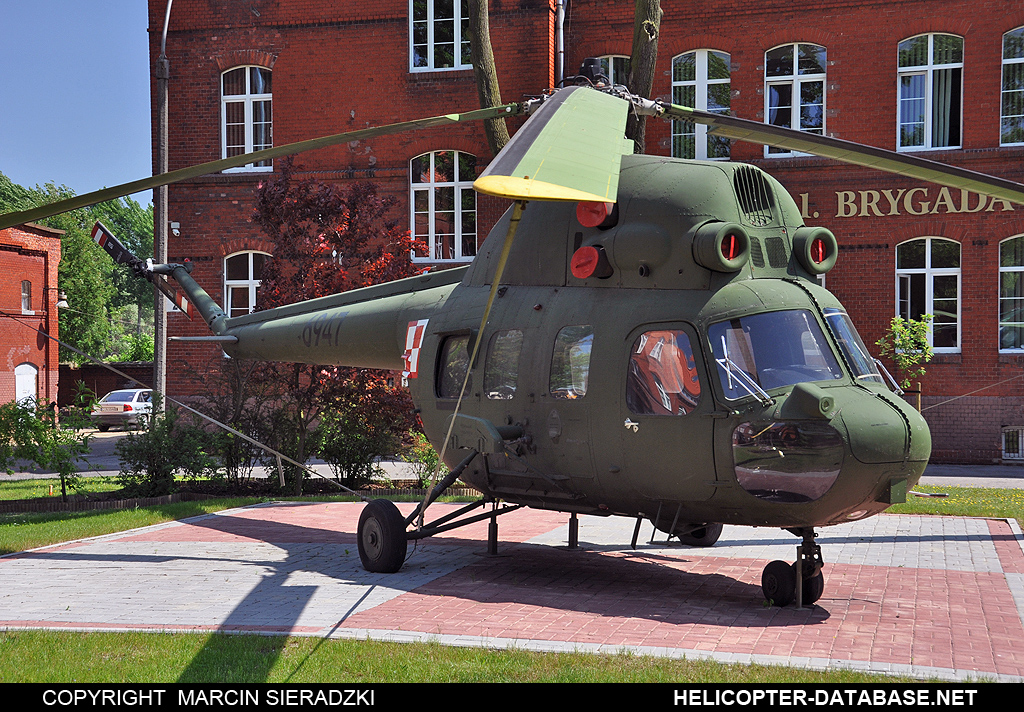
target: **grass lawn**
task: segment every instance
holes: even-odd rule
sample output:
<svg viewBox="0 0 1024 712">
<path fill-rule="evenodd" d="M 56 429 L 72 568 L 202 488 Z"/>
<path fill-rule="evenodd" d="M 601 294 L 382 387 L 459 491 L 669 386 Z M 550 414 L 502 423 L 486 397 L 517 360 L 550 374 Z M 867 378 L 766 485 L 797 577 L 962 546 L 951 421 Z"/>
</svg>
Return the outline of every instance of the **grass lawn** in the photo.
<svg viewBox="0 0 1024 712">
<path fill-rule="evenodd" d="M 0 682 L 22 682 L 287 683 L 489 682 L 746 683 L 825 683 L 899 682 L 912 680 L 847 671 L 821 672 L 755 665 L 729 665 L 706 661 L 688 661 L 630 655 L 599 655 L 457 648 L 435 644 L 406 644 L 280 636 L 142 633 L 83 633 L 36 631 L 4 631 L 0 633 L 0 656 L 19 663 L 0 667 Z"/>
<path fill-rule="evenodd" d="M 335 681 L 357 683 L 394 682 L 658 682 L 831 683 L 894 682 L 897 678 L 842 671 L 821 673 L 787 668 L 672 660 L 625 655 L 550 654 L 521 651 L 494 651 L 427 644 L 396 644 L 367 641 L 343 641 L 281 636 L 143 633 L 84 633 L 37 631 L 1 631 L 0 655 L 19 664 L 0 667 L 0 682 L 312 682 Z M 118 511 L 0 515 L 0 552 L 8 553 L 70 540 L 130 529 L 255 503 L 256 498 L 234 498 L 182 503 Z M 892 507 L 890 511 L 902 513 L 1008 517 L 1024 520 L 1024 490 L 924 487 L 918 491 L 946 491 L 951 496 L 941 499 L 910 497 L 908 503 Z M 29 492 L 38 484 L 2 483 L 0 492 L 11 485 Z"/>
</svg>

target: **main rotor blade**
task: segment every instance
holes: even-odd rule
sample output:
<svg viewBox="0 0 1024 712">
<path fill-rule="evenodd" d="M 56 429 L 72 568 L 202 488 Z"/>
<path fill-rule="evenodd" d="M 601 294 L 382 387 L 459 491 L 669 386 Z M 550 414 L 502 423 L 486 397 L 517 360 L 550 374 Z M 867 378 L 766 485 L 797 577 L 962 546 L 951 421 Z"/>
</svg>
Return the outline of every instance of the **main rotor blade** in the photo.
<svg viewBox="0 0 1024 712">
<path fill-rule="evenodd" d="M 615 202 L 622 154 L 633 152 L 633 143 L 623 137 L 629 106 L 627 101 L 586 87 L 574 86 L 559 90 L 544 102 L 474 182 L 474 188 L 482 193 L 520 200 L 590 201 Z"/>
<path fill-rule="evenodd" d="M 876 169 L 982 194 L 1024 205 L 1024 184 L 1018 183 L 962 168 L 893 151 L 740 118 L 715 114 L 677 105 L 666 105 L 663 117 L 688 120 L 709 126 L 709 134 L 825 157 L 847 163 Z"/>
<path fill-rule="evenodd" d="M 32 222 L 64 212 L 92 205 L 164 185 L 249 164 L 348 142 L 416 130 L 518 114 L 521 110 L 518 104 L 508 104 L 502 106 L 461 113 L 443 115 L 358 130 L 297 142 L 201 164 L 99 190 L 23 211 L 0 215 L 0 229 L 28 222 Z"/>
</svg>

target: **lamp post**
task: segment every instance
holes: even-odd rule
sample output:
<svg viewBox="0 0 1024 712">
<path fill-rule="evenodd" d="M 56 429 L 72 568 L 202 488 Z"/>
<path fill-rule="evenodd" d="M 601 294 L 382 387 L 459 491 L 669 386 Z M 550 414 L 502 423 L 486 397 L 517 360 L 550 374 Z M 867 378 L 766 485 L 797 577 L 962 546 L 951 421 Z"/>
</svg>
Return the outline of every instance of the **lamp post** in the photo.
<svg viewBox="0 0 1024 712">
<path fill-rule="evenodd" d="M 173 0 L 167 0 L 164 24 L 161 39 L 160 54 L 156 62 L 155 71 L 157 82 L 157 103 L 158 121 L 156 174 L 162 174 L 168 172 L 168 100 L 169 61 L 166 55 L 166 39 Z M 165 296 L 154 287 L 154 371 L 153 378 L 154 390 L 161 394 L 166 392 L 166 338 L 167 318 Z M 154 261 L 158 264 L 165 264 L 167 260 L 168 226 L 168 189 L 165 184 L 156 188 L 154 196 Z M 163 409 L 164 399 L 160 397 L 158 408 Z"/>
</svg>

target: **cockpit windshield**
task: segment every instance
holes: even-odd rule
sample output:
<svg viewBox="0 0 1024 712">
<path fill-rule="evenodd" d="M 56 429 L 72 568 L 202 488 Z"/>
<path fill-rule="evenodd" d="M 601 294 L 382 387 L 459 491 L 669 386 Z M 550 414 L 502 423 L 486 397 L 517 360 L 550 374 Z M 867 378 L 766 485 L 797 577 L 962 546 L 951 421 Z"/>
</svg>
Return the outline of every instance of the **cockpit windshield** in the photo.
<svg viewBox="0 0 1024 712">
<path fill-rule="evenodd" d="M 727 398 L 736 399 L 752 395 L 764 399 L 765 391 L 804 382 L 835 380 L 843 377 L 843 373 L 818 323 L 811 312 L 804 310 L 789 310 L 744 316 L 711 325 L 708 333 L 723 390 Z"/>
<path fill-rule="evenodd" d="M 874 361 L 849 317 L 843 310 L 835 308 L 824 308 L 824 315 L 853 373 L 854 377 L 861 381 L 872 381 L 880 383 L 884 383 L 883 379 L 877 368 Z"/>
</svg>

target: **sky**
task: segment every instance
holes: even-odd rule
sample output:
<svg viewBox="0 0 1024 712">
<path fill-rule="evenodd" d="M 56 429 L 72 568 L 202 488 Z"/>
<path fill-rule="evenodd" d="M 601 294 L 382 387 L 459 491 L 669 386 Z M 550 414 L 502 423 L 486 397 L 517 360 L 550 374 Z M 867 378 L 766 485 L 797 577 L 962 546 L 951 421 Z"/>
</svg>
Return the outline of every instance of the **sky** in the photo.
<svg viewBox="0 0 1024 712">
<path fill-rule="evenodd" d="M 148 20 L 146 0 L 0 0 L 0 171 L 17 183 L 30 188 L 50 182 L 67 186 L 79 194 L 152 175 L 150 132 Z M 131 197 L 145 206 L 153 200 L 151 190 Z"/>
</svg>

